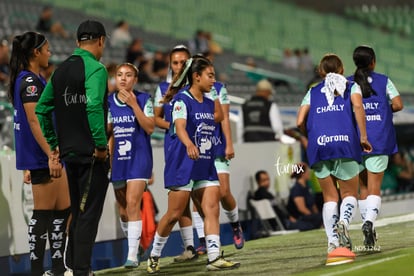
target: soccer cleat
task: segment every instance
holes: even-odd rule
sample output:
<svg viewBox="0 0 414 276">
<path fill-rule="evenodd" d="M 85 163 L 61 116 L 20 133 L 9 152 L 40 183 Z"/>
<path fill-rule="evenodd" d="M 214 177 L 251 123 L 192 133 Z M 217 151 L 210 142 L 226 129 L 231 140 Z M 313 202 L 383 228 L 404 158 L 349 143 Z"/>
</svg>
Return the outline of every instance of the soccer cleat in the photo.
<svg viewBox="0 0 414 276">
<path fill-rule="evenodd" d="M 54 276 L 54 273 L 50 270 L 48 270 L 44 272 L 43 275 L 44 276 Z"/>
<path fill-rule="evenodd" d="M 238 224 L 238 226 L 233 228 L 233 238 L 234 244 L 237 250 L 238 249 L 242 249 L 244 245 L 244 238 L 242 229 L 240 224 Z"/>
<path fill-rule="evenodd" d="M 155 257 L 150 256 L 147 261 L 147 273 L 150 274 L 154 274 L 159 272 L 160 271 L 159 262 L 159 257 Z"/>
<path fill-rule="evenodd" d="M 72 270 L 71 269 L 67 269 L 64 274 L 64 276 L 73 276 L 74 275 Z"/>
<path fill-rule="evenodd" d="M 197 259 L 198 257 L 197 251 L 195 250 L 193 246 L 188 246 L 183 252 L 181 255 L 177 256 L 174 258 L 174 262 L 182 262 L 191 261 Z"/>
<path fill-rule="evenodd" d="M 337 245 L 333 243 L 329 243 L 327 251 L 328 255 L 330 253 L 337 248 L 339 247 Z"/>
<path fill-rule="evenodd" d="M 124 268 L 129 269 L 137 268 L 139 265 L 139 261 L 137 261 L 127 260 L 124 265 Z"/>
<path fill-rule="evenodd" d="M 203 244 L 199 246 L 196 250 L 197 254 L 199 255 L 203 255 L 207 253 L 206 246 Z"/>
<path fill-rule="evenodd" d="M 377 239 L 376 238 L 376 233 L 374 229 L 373 228 L 373 224 L 371 221 L 367 221 L 363 224 L 362 229 L 362 231 L 364 235 L 364 243 L 365 247 L 369 249 L 374 247 Z"/>
<path fill-rule="evenodd" d="M 339 245 L 341 247 L 345 247 L 349 249 L 350 250 L 352 250 L 352 243 L 347 229 L 346 228 L 345 223 L 342 221 L 341 221 L 336 224 L 336 231 L 338 235 Z"/>
<path fill-rule="evenodd" d="M 207 263 L 206 269 L 209 271 L 228 270 L 233 269 L 240 267 L 240 263 L 238 262 L 234 262 L 224 259 L 223 253 L 222 251 L 222 255 L 217 257 L 216 259 L 210 262 L 209 260 Z"/>
<path fill-rule="evenodd" d="M 329 266 L 342 264 L 352 262 L 355 260 L 356 255 L 346 247 L 339 247 L 328 253 L 327 258 L 326 265 Z"/>
</svg>

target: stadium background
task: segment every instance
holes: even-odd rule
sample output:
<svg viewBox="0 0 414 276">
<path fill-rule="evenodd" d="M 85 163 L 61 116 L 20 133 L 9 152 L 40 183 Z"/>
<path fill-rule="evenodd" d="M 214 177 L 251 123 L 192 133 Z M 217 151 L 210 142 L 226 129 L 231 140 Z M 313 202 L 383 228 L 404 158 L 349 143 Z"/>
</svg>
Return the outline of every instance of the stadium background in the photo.
<svg viewBox="0 0 414 276">
<path fill-rule="evenodd" d="M 232 125 L 236 126 L 240 99 L 245 99 L 254 93 L 254 83 L 245 74 L 252 73 L 278 81 L 288 82 L 287 86 L 278 86 L 275 100 L 281 107 L 285 126 L 292 126 L 297 107 L 306 90 L 305 86 L 311 78 L 312 74 L 283 69 L 282 63 L 283 49 L 308 47 L 316 65 L 326 52 L 337 53 L 344 60 L 346 74 L 352 74 L 354 66 L 352 62 L 352 51 L 356 45 L 368 44 L 374 47 L 378 57 L 377 70 L 390 76 L 400 91 L 406 106 L 405 111 L 395 117 L 400 145 L 411 147 L 414 139 L 414 77 L 414 7 L 411 1 L 392 1 L 380 0 L 362 1 L 350 0 L 345 2 L 340 0 L 294 1 L 260 0 L 254 2 L 246 0 L 210 0 L 206 1 L 184 0 L 171 1 L 163 0 L 91 0 L 87 1 L 75 0 L 0 0 L 0 38 L 10 38 L 15 34 L 34 29 L 41 10 L 45 5 L 53 5 L 54 19 L 59 20 L 70 33 L 74 34 L 79 23 L 88 18 L 101 19 L 110 35 L 116 22 L 122 19 L 129 21 L 131 36 L 141 38 L 147 51 L 152 52 L 159 50 L 167 51 L 176 44 L 185 43 L 192 38 L 197 28 L 211 32 L 214 40 L 224 48 L 224 53 L 216 57 L 215 64 L 217 71 L 224 72 L 229 76 L 227 84 L 231 95 L 235 96 L 231 109 L 235 119 Z M 269 146 L 275 153 L 270 157 L 259 156 L 266 153 L 266 147 L 247 148 L 242 144 L 237 146 L 240 152 L 246 152 L 238 156 L 239 160 L 234 162 L 232 170 L 235 174 L 233 188 L 239 200 L 250 187 L 250 178 L 255 168 L 244 166 L 252 152 L 257 153 L 257 168 L 267 168 L 275 179 L 274 160 L 277 154 L 290 161 L 298 158 L 298 144 L 292 146 L 296 155 L 294 159 L 288 156 L 286 146 L 276 143 Z M 14 171 L 10 152 L 2 151 L 2 196 L 0 201 L 14 213 L 13 201 L 6 197 L 11 194 L 19 206 L 19 213 L 23 208 L 18 201 L 25 196 L 19 173 Z M 6 98 L 6 87 L 0 87 L 0 102 L 1 145 L 13 146 L 11 135 L 12 129 L 12 109 Z M 0 254 L 0 265 L 10 273 L 24 273 L 28 265 L 26 254 L 17 253 L 10 250 L 8 254 Z M 55 62 L 62 60 L 70 54 L 75 46 L 74 37 L 65 39 L 48 34 Z M 102 62 L 122 62 L 125 54 L 124 49 L 112 48 L 108 44 Z M 125 252 L 125 243 L 117 239 L 112 245 L 101 243 L 98 251 Z M 15 249 L 17 245 L 10 241 L 10 226 L 2 231 L 2 244 Z M 240 65 L 245 63 L 247 57 L 254 57 L 257 69 L 247 69 Z M 162 188 L 155 188 L 157 202 L 165 202 L 165 193 Z M 24 226 L 14 238 L 24 247 L 25 230 Z M 117 264 L 101 258 L 93 263 L 96 267 Z M 222 227 L 225 244 L 230 242 L 229 228 Z M 155 85 L 139 85 L 139 89 L 153 93 Z M 162 165 L 156 175 L 157 186 L 162 186 Z M 181 251 L 180 245 L 174 244 L 175 250 L 166 250 L 168 255 Z M 109 205 L 110 217 L 116 217 L 113 205 Z M 114 236 L 119 239 L 120 233 L 118 228 Z M 283 183 L 286 192 L 287 183 L 286 178 Z M 12 185 L 19 187 L 13 192 Z M 6 217 L 6 213 L 3 209 L 2 218 Z M 111 190 L 107 194 L 112 197 Z"/>
</svg>

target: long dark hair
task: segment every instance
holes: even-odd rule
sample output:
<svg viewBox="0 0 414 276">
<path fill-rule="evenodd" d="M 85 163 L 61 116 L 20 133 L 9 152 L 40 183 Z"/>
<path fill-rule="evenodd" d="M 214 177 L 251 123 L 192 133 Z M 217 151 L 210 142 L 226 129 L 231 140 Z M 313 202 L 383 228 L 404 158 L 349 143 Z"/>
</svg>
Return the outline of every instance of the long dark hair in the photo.
<svg viewBox="0 0 414 276">
<path fill-rule="evenodd" d="M 189 59 L 177 75 L 173 79 L 169 87 L 169 88 L 164 97 L 163 102 L 167 103 L 171 101 L 175 94 L 186 85 L 188 84 L 189 87 L 191 87 L 193 83 L 193 79 L 192 77 L 193 73 L 197 73 L 201 75 L 204 70 L 209 67 L 214 65 L 206 58 L 200 55 L 196 55 Z"/>
<path fill-rule="evenodd" d="M 343 70 L 343 65 L 342 61 L 338 55 L 331 53 L 329 53 L 324 55 L 320 62 L 318 70 L 320 75 L 320 76 L 324 78 L 328 73 L 341 73 Z"/>
<path fill-rule="evenodd" d="M 354 79 L 357 84 L 361 87 L 362 94 L 364 98 L 368 97 L 376 93 L 374 89 L 371 86 L 368 80 L 372 71 L 372 66 L 371 68 L 372 63 L 376 61 L 375 51 L 369 46 L 358 46 L 353 53 L 353 61 L 357 68 L 354 74 Z"/>
<path fill-rule="evenodd" d="M 17 76 L 19 72 L 28 68 L 30 61 L 34 54 L 34 49 L 40 49 L 47 41 L 44 35 L 36 32 L 27 32 L 23 34 L 15 36 L 13 40 L 12 47 L 12 51 L 10 61 L 10 74 L 9 99 L 14 106 L 14 88 Z"/>
</svg>

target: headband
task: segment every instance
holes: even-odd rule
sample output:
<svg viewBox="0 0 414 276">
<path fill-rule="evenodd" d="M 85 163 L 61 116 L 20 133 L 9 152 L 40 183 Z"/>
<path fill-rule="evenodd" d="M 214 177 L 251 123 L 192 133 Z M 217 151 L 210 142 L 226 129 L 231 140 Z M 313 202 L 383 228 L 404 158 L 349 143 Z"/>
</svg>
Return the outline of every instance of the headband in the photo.
<svg viewBox="0 0 414 276">
<path fill-rule="evenodd" d="M 35 45 L 34 49 L 40 49 L 47 41 L 47 40 L 45 37 L 44 40 L 36 46 Z"/>
</svg>

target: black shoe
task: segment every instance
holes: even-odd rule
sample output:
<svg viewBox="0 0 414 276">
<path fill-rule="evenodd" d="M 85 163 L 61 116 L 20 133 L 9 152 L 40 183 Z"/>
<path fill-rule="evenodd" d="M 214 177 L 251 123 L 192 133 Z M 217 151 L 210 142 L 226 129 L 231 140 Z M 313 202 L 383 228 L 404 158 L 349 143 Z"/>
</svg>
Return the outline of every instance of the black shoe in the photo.
<svg viewBox="0 0 414 276">
<path fill-rule="evenodd" d="M 364 244 L 366 248 L 372 248 L 375 246 L 376 238 L 376 233 L 374 229 L 373 231 L 373 224 L 371 221 L 367 221 L 363 224 L 362 229 L 362 231 L 364 235 Z"/>
</svg>

